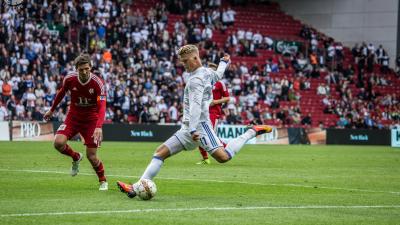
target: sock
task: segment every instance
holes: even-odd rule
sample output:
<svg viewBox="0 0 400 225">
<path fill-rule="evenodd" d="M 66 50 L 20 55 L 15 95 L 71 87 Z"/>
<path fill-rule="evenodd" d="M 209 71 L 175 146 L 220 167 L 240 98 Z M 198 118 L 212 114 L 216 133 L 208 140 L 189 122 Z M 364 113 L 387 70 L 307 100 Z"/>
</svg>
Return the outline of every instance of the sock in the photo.
<svg viewBox="0 0 400 225">
<path fill-rule="evenodd" d="M 93 166 L 93 168 L 95 171 L 99 179 L 99 182 L 106 181 L 106 178 L 104 174 L 105 173 L 103 164 L 99 159 L 97 166 Z"/>
<path fill-rule="evenodd" d="M 226 148 L 227 144 L 221 140 L 220 140 L 224 148 Z"/>
<path fill-rule="evenodd" d="M 204 160 L 208 159 L 208 154 L 207 153 L 203 148 L 199 147 L 199 150 Z"/>
<path fill-rule="evenodd" d="M 73 150 L 72 149 L 68 144 L 66 144 L 64 149 L 61 153 L 65 155 L 68 155 L 69 156 L 75 161 L 79 160 L 80 156 L 78 152 L 76 152 Z"/>
<path fill-rule="evenodd" d="M 142 179 L 148 179 L 152 180 L 158 173 L 161 168 L 162 164 L 163 164 L 163 160 L 159 157 L 155 156 L 153 156 L 153 158 L 150 163 L 147 167 L 141 178 Z"/>
<path fill-rule="evenodd" d="M 225 149 L 225 151 L 229 154 L 231 158 L 235 156 L 235 154 L 237 154 L 247 141 L 255 137 L 256 136 L 256 132 L 252 129 L 250 129 L 238 137 L 230 141 L 227 145 Z"/>
</svg>

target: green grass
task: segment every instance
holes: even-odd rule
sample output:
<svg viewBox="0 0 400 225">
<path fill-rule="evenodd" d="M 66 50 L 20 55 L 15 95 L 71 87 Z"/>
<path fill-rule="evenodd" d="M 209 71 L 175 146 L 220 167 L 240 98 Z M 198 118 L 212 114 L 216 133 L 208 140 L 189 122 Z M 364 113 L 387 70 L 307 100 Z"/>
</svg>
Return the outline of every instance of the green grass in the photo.
<svg viewBox="0 0 400 225">
<path fill-rule="evenodd" d="M 321 146 L 293 146 L 247 145 L 232 161 L 225 164 L 219 164 L 214 160 L 211 165 L 194 165 L 201 158 L 197 151 L 181 153 L 167 160 L 155 181 L 158 188 L 157 196 L 150 201 L 141 201 L 137 199 L 129 199 L 117 190 L 115 183 L 118 180 L 133 182 L 141 175 L 150 159 L 157 144 L 151 143 L 104 143 L 99 154 L 104 163 L 111 190 L 99 193 L 97 179 L 87 159 L 81 162 L 81 174 L 73 178 L 68 174 L 72 160 L 54 151 L 50 142 L 0 142 L 0 224 L 190 224 L 373 224 L 400 224 L 400 150 L 387 147 Z M 72 142 L 71 147 L 82 152 L 84 148 L 80 143 Z M 61 212 L 82 212 L 69 214 L 53 215 Z M 26 215 L 30 213 L 45 213 L 40 215 Z M 375 206 L 389 206 L 379 208 Z"/>
</svg>

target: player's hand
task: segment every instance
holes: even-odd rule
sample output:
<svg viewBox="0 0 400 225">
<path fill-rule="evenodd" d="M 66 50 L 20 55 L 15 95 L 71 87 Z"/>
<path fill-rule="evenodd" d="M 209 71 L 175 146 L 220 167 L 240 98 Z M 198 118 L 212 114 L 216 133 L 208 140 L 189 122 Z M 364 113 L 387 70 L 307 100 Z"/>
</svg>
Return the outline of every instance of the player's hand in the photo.
<svg viewBox="0 0 400 225">
<path fill-rule="evenodd" d="M 102 140 L 103 139 L 102 128 L 96 128 L 92 136 L 93 139 L 96 144 L 99 145 L 99 144 Z"/>
<path fill-rule="evenodd" d="M 217 104 L 214 99 L 210 104 L 210 106 L 213 106 Z"/>
<path fill-rule="evenodd" d="M 50 110 L 46 112 L 44 116 L 43 115 L 44 120 L 48 121 L 52 118 L 53 114 L 54 113 Z"/>
<path fill-rule="evenodd" d="M 197 142 L 198 141 L 200 140 L 200 136 L 198 132 L 194 132 L 193 134 L 192 132 L 192 140 Z"/>
</svg>

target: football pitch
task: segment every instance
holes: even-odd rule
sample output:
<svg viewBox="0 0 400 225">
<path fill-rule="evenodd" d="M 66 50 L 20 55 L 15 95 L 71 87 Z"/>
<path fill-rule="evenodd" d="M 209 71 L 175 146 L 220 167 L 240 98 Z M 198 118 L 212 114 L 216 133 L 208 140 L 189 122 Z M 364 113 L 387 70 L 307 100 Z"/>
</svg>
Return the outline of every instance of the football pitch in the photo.
<svg viewBox="0 0 400 225">
<path fill-rule="evenodd" d="M 400 224 L 400 150 L 388 147 L 320 146 L 297 146 L 247 145 L 231 162 L 220 164 L 213 160 L 211 165 L 195 165 L 200 158 L 198 151 L 183 152 L 167 160 L 155 180 L 158 190 L 156 197 L 149 201 L 128 198 L 117 189 L 115 181 L 135 182 L 141 175 L 149 161 L 158 143 L 127 143 L 105 142 L 99 154 L 104 163 L 109 184 L 109 191 L 99 192 L 97 178 L 87 159 L 82 161 L 79 175 L 73 178 L 69 174 L 71 159 L 55 151 L 50 142 L 0 142 L 0 224 L 176 224 L 357 224 Z M 78 141 L 69 143 L 76 150 L 83 152 L 84 148 Z"/>
</svg>

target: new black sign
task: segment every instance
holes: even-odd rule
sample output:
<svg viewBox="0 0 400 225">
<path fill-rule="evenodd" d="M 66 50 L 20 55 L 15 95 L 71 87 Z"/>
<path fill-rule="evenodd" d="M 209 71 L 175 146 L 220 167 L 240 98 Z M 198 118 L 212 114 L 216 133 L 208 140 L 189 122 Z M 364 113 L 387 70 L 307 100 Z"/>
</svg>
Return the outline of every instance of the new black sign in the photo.
<svg viewBox="0 0 400 225">
<path fill-rule="evenodd" d="M 377 130 L 355 129 L 327 129 L 327 137 L 326 144 L 335 144 L 358 145 L 391 145 L 391 130 Z"/>
</svg>

